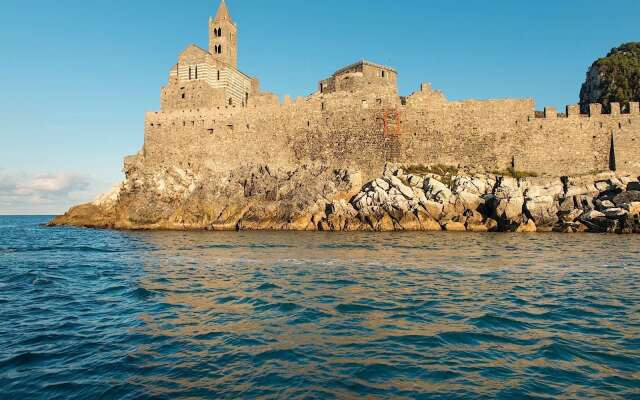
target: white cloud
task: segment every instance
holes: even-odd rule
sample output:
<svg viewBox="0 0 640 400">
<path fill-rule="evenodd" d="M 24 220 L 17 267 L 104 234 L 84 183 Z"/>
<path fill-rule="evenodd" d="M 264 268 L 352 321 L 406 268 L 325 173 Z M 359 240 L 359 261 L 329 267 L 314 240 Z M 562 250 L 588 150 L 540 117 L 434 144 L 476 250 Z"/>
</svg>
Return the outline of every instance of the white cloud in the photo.
<svg viewBox="0 0 640 400">
<path fill-rule="evenodd" d="M 63 194 L 67 194 L 78 191 L 86 190 L 90 185 L 90 178 L 78 174 L 58 173 L 59 174 L 37 176 L 23 187 L 28 191 L 31 191 L 46 194 L 52 194 L 56 195 Z"/>
<path fill-rule="evenodd" d="M 82 174 L 65 172 L 37 175 L 30 175 L 22 173 L 14 174 L 4 172 L 0 170 L 0 214 L 59 214 L 73 205 L 90 201 L 94 199 L 100 190 L 104 190 L 105 185 L 97 184 L 88 176 Z"/>
</svg>

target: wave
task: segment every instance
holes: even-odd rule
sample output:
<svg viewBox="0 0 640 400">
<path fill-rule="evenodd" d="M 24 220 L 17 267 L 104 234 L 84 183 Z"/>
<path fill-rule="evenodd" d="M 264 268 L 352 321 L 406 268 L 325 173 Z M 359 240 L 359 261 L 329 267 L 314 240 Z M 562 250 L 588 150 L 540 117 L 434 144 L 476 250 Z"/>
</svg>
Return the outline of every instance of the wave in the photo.
<svg viewBox="0 0 640 400">
<path fill-rule="evenodd" d="M 6 252 L 24 253 L 39 252 L 68 252 L 91 253 L 120 253 L 123 251 L 118 249 L 104 248 L 95 247 L 87 246 L 35 246 L 31 247 L 17 248 L 6 249 Z"/>
</svg>

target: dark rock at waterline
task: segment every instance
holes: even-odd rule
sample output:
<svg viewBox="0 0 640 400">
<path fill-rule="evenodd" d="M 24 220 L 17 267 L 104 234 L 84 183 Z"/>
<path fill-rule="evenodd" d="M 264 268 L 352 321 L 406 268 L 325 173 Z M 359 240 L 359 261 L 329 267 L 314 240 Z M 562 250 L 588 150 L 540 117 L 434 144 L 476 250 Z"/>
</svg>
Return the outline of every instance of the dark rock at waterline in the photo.
<svg viewBox="0 0 640 400">
<path fill-rule="evenodd" d="M 634 202 L 640 202 L 640 191 L 633 190 L 631 191 L 623 192 L 617 195 L 613 198 L 613 203 L 617 206 Z"/>
</svg>

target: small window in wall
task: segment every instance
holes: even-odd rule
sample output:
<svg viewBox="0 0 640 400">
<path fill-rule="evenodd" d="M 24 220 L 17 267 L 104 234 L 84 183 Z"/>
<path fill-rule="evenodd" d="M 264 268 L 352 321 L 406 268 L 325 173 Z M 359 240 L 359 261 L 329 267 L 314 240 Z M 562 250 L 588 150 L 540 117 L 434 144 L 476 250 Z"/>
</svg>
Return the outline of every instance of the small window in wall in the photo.
<svg viewBox="0 0 640 400">
<path fill-rule="evenodd" d="M 198 66 L 195 66 L 195 78 L 197 81 L 198 77 Z"/>
<path fill-rule="evenodd" d="M 192 69 L 193 68 L 189 67 L 188 78 L 190 81 L 192 78 Z"/>
<path fill-rule="evenodd" d="M 228 100 L 229 105 L 233 105 L 233 99 L 231 98 L 229 98 L 229 102 Z"/>
<path fill-rule="evenodd" d="M 382 105 L 382 100 L 383 99 L 379 98 L 377 99 L 376 100 L 376 104 L 380 106 Z"/>
<path fill-rule="evenodd" d="M 217 80 L 220 80 L 220 70 L 218 70 L 217 73 Z"/>
<path fill-rule="evenodd" d="M 249 96 L 249 93 L 247 92 L 245 92 L 245 104 L 249 105 L 248 104 Z"/>
<path fill-rule="evenodd" d="M 182 93 L 181 98 L 184 99 L 185 99 L 186 96 L 185 93 Z"/>
<path fill-rule="evenodd" d="M 386 74 L 384 70 L 381 71 L 381 75 L 384 79 L 386 76 Z"/>
<path fill-rule="evenodd" d="M 323 93 L 324 91 L 324 84 L 322 83 L 320 83 L 320 92 Z"/>
<path fill-rule="evenodd" d="M 321 104 L 321 110 L 325 110 L 325 104 L 323 101 Z"/>
</svg>

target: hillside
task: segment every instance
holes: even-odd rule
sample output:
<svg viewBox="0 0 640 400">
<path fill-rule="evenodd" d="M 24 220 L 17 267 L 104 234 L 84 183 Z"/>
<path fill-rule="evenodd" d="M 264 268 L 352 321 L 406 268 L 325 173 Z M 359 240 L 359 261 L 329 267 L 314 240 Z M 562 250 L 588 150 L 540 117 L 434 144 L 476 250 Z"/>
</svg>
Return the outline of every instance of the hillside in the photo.
<svg viewBox="0 0 640 400">
<path fill-rule="evenodd" d="M 624 44 L 611 50 L 606 57 L 601 58 L 594 62 L 587 73 L 586 80 L 582 87 L 580 94 L 580 101 L 582 108 L 586 111 L 589 103 L 601 103 L 607 108 L 610 102 L 626 103 L 630 101 L 640 101 L 640 42 Z"/>
</svg>

